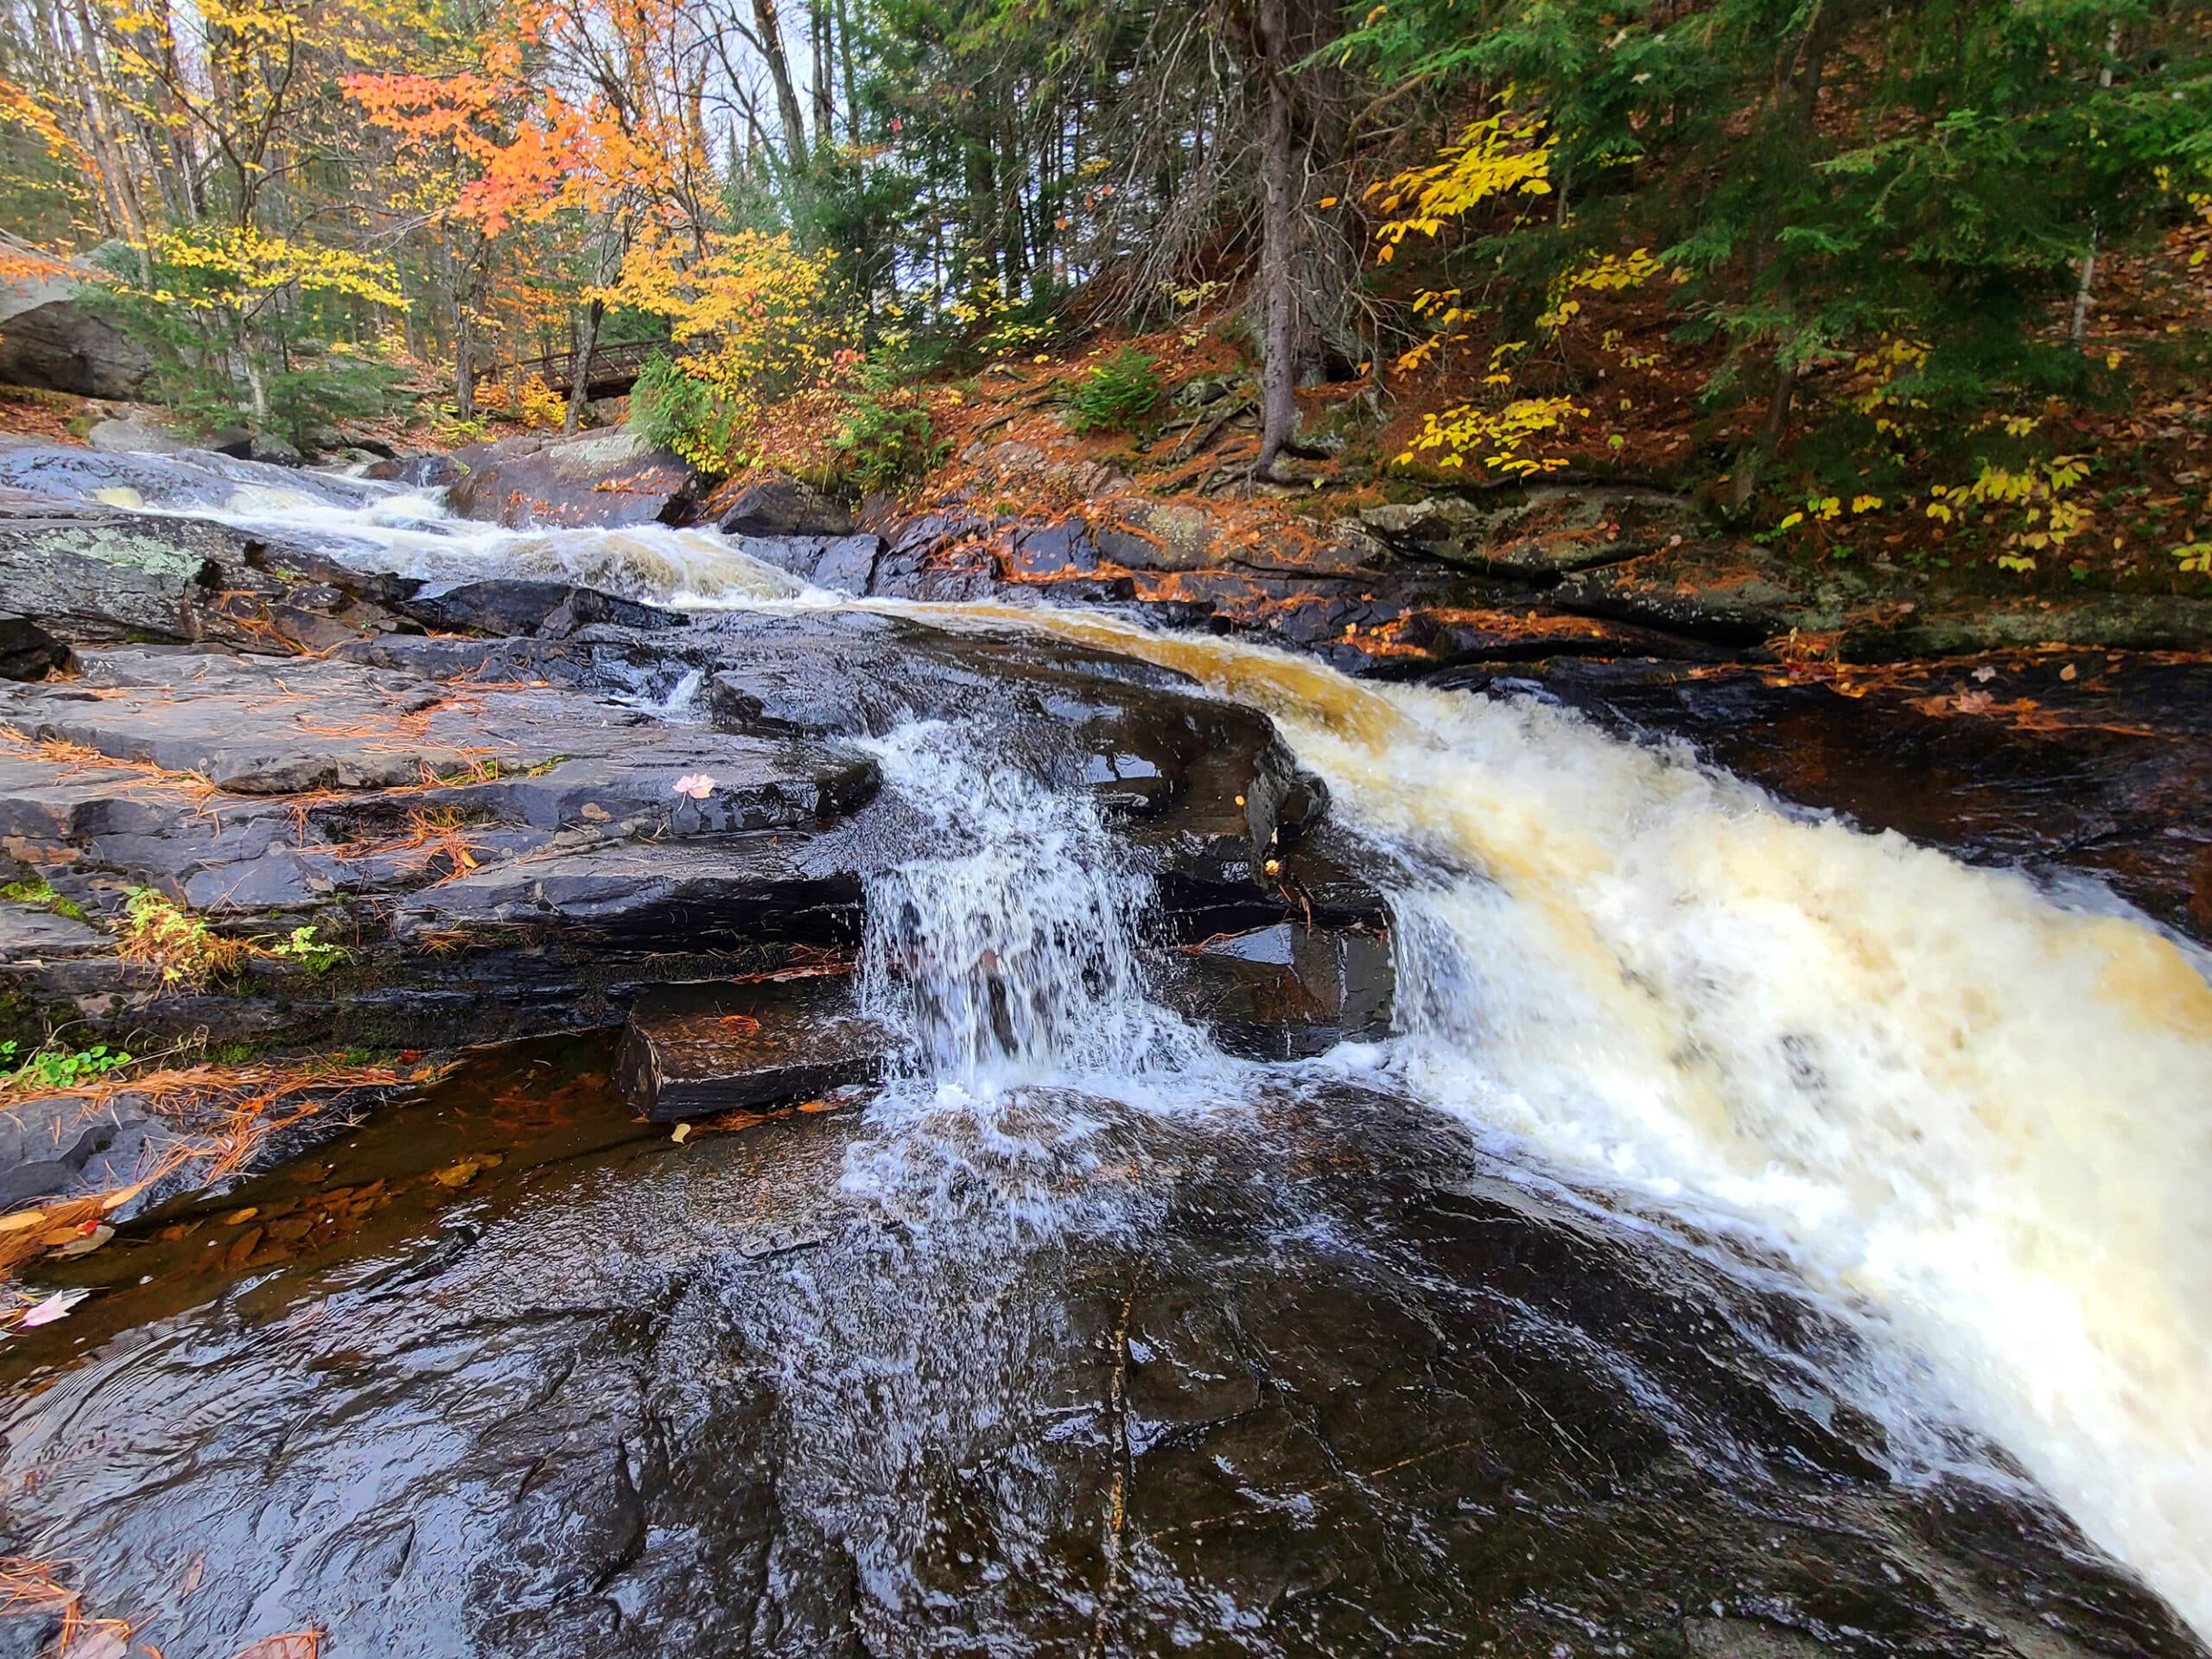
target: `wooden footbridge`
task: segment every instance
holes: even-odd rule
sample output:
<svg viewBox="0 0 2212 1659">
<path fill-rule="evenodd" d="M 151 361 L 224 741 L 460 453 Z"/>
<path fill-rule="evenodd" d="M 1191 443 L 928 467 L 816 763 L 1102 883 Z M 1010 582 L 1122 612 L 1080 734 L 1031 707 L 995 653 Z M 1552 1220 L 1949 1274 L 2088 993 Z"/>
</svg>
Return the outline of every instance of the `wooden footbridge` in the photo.
<svg viewBox="0 0 2212 1659">
<path fill-rule="evenodd" d="M 639 341 L 598 346 L 591 353 L 587 375 L 587 397 L 594 398 L 617 397 L 629 392 L 645 361 L 653 354 L 671 349 L 665 341 Z M 579 353 L 573 350 L 499 363 L 477 372 L 477 382 L 526 381 L 535 373 L 552 390 L 565 396 L 575 387 Z"/>
</svg>

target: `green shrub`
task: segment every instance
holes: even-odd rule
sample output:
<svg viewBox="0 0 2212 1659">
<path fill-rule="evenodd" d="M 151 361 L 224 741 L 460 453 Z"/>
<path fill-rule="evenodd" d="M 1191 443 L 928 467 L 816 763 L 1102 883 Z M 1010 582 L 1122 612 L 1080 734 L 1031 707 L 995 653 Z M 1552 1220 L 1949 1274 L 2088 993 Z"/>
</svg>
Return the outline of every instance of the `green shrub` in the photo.
<svg viewBox="0 0 2212 1659">
<path fill-rule="evenodd" d="M 1163 392 L 1155 359 L 1133 346 L 1127 346 L 1102 362 L 1078 385 L 1069 398 L 1067 422 L 1072 430 L 1078 433 L 1133 430 L 1151 413 Z"/>
<path fill-rule="evenodd" d="M 711 385 L 690 373 L 665 353 L 656 353 L 643 365 L 631 395 L 629 429 L 649 444 L 673 451 L 711 478 L 727 474 L 736 437 L 731 412 Z"/>
<path fill-rule="evenodd" d="M 847 423 L 830 444 L 842 458 L 838 471 L 846 480 L 865 492 L 889 489 L 925 473 L 944 457 L 950 444 L 933 439 L 933 426 L 928 410 L 912 395 L 869 389 L 855 397 Z"/>
</svg>

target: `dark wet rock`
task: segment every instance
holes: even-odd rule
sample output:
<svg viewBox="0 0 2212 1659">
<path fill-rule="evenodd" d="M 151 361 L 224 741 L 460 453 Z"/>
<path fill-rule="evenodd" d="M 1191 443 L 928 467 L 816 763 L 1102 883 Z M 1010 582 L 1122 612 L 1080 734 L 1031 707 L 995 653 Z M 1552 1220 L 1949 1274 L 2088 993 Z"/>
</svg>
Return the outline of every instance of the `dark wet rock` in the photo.
<svg viewBox="0 0 2212 1659">
<path fill-rule="evenodd" d="M 1246 1114 L 1147 1112 L 1056 1095 L 989 1108 L 788 1116 L 736 1134 L 645 1138 L 604 1079 L 592 1096 L 539 1054 L 364 1128 L 321 1161 L 154 1217 L 45 1281 L 100 1290 L 61 1326 L 20 1335 L 0 1359 L 20 1389 L 4 1439 L 8 1524 L 82 1569 L 94 1615 L 134 1611 L 171 1659 L 226 1659 L 269 1630 L 322 1624 L 333 1651 L 399 1658 L 874 1652 L 1350 1655 L 1389 1650 L 1796 1659 L 1816 1631 L 1848 1653 L 2202 1659 L 2178 1619 L 2022 1484 L 1884 1477 L 1882 1435 L 1827 1381 L 1859 1340 L 1766 1267 L 1732 1271 L 1727 1243 L 1624 1224 L 1484 1157 L 1440 1114 L 1389 1096 L 1344 1090 L 1264 1098 Z M 204 1561 L 194 1595 L 175 1596 L 181 1562 Z"/>
<path fill-rule="evenodd" d="M 1545 579 L 1644 556 L 1670 543 L 1700 538 L 1705 532 L 1693 503 L 1664 492 L 1626 486 L 1533 485 L 1503 488 L 1482 498 L 1441 496 L 1366 509 L 1357 516 L 1361 524 L 1391 545 L 1495 575 Z"/>
<path fill-rule="evenodd" d="M 852 536 L 859 527 L 854 514 L 809 485 L 792 477 L 772 476 L 748 481 L 711 497 L 707 505 L 717 528 L 727 533 L 751 537 L 803 537 L 831 540 Z"/>
<path fill-rule="evenodd" d="M 296 468 L 304 463 L 305 456 L 298 448 L 287 441 L 272 434 L 257 432 L 245 447 L 245 458 L 267 464 Z"/>
<path fill-rule="evenodd" d="M 174 1028 L 184 1018 L 256 1039 L 351 1019 L 416 1046 L 464 1024 L 480 1033 L 617 1019 L 635 986 L 674 976 L 656 960 L 694 952 L 706 977 L 779 965 L 777 951 L 799 943 L 849 949 L 860 937 L 868 880 L 911 854 L 922 824 L 850 741 L 936 720 L 1054 790 L 1084 790 L 1156 887 L 1151 924 L 1163 939 L 1190 938 L 1309 913 L 1327 925 L 1381 913 L 1373 882 L 1325 835 L 1325 794 L 1262 715 L 1204 695 L 1183 675 L 1022 631 L 950 633 L 905 619 L 855 613 L 701 615 L 685 627 L 642 630 L 590 621 L 558 638 L 375 636 L 308 662 L 154 648 L 83 651 L 81 679 L 0 689 L 0 719 L 34 745 L 0 751 L 0 842 L 95 918 L 118 909 L 123 887 L 150 884 L 232 931 L 270 936 L 303 924 L 347 948 L 345 969 L 310 982 L 288 964 L 256 957 L 239 983 L 179 998 L 111 952 L 0 965 L 9 986 L 63 1017 Z M 107 758 L 119 772 L 68 761 L 81 748 Z"/>
<path fill-rule="evenodd" d="M 1908 607 L 1889 619 L 1847 623 L 1836 644 L 1837 659 L 1852 663 L 1890 663 L 2048 645 L 2084 649 L 2145 651 L 2202 651 L 2212 646 L 2212 600 L 2164 594 L 2146 597 L 2118 595 L 2047 603 L 1989 604 L 1948 610 Z"/>
<path fill-rule="evenodd" d="M 1685 1619 L 1681 1626 L 1682 1649 L 1688 1659 L 1815 1659 L 1833 1650 L 1829 1645 L 1804 1632 L 1768 1623 L 1740 1618 L 1702 1618 Z"/>
<path fill-rule="evenodd" d="M 872 591 L 878 559 L 885 549 L 881 538 L 871 532 L 836 537 L 789 535 L 766 537 L 744 534 L 739 543 L 748 555 L 784 570 L 814 586 L 864 596 Z"/>
<path fill-rule="evenodd" d="M 442 454 L 404 457 L 385 456 L 363 470 L 362 476 L 369 480 L 393 482 L 416 488 L 435 488 L 450 485 L 461 476 L 460 469 L 451 456 Z"/>
<path fill-rule="evenodd" d="M 36 622 L 22 616 L 0 614 L 0 679 L 35 680 L 67 664 L 69 650 Z"/>
<path fill-rule="evenodd" d="M 0 1105 L 0 1210 L 137 1187 L 106 1210 L 103 1219 L 120 1226 L 215 1179 L 240 1177 L 272 1167 L 359 1123 L 367 1112 L 409 1091 L 407 1084 L 316 1084 L 307 1078 L 222 1082 L 213 1070 L 206 1085 L 166 1088 L 158 1097 L 132 1088 L 106 1091 L 96 1097 L 73 1094 L 9 1098 Z M 231 1113 L 239 1100 L 266 1095 L 292 1122 L 256 1144 L 233 1169 L 219 1171 Z"/>
<path fill-rule="evenodd" d="M 653 449 L 627 432 L 557 435 L 524 435 L 458 450 L 450 457 L 460 475 L 448 486 L 448 504 L 461 516 L 511 525 L 616 525 L 683 522 L 695 505 L 698 480 L 690 466 L 669 452 Z"/>
<path fill-rule="evenodd" d="M 0 489 L 0 578 L 13 607 L 54 639 L 76 643 L 218 641 L 251 651 L 322 650 L 362 634 L 416 626 L 389 608 L 410 587 L 396 579 L 356 572 L 308 550 L 268 542 L 248 532 L 215 523 L 84 505 Z"/>
<path fill-rule="evenodd" d="M 1602 617 L 1728 646 L 1750 646 L 1796 628 L 1808 631 L 1835 626 L 1842 613 L 1841 596 L 1813 592 L 1803 574 L 1752 545 L 1706 542 L 1692 543 L 1569 575 L 1551 591 L 1550 602 L 1567 611 Z"/>
<path fill-rule="evenodd" d="M 111 401 L 127 400 L 137 393 L 152 372 L 153 359 L 149 349 L 82 299 L 84 284 L 65 279 L 9 283 L 0 295 L 0 381 Z"/>
<path fill-rule="evenodd" d="M 1218 1045 L 1229 1052 L 1255 1059 L 1282 1060 L 1318 1055 L 1350 1039 L 1382 1039 L 1390 1028 L 1395 977 L 1388 939 L 1376 931 L 1315 926 L 1285 921 L 1243 932 L 1214 937 L 1184 948 L 1170 993 L 1182 1011 L 1206 1026 Z"/>
<path fill-rule="evenodd" d="M 588 588 L 560 582 L 502 579 L 468 583 L 399 602 L 399 609 L 426 626 L 442 632 L 466 632 L 499 636 L 535 634 L 560 639 L 583 627 L 601 624 L 648 630 L 684 625 L 684 616 Z"/>
<path fill-rule="evenodd" d="M 652 1122 L 672 1122 L 804 1101 L 838 1089 L 876 1081 L 895 1039 L 889 1030 L 855 1010 L 850 986 L 842 977 L 816 976 L 779 982 L 675 985 L 646 991 L 633 1003 L 614 1065 L 617 1083 L 632 1108 Z"/>
<path fill-rule="evenodd" d="M 850 843 L 784 832 L 721 833 L 695 844 L 668 846 L 629 842 L 501 861 L 405 894 L 395 902 L 389 921 L 397 939 L 424 949 L 453 936 L 480 941 L 501 932 L 529 938 L 556 934 L 631 952 L 663 950 L 673 941 L 696 950 L 724 948 L 762 939 L 850 947 L 859 942 L 864 895 Z"/>
</svg>

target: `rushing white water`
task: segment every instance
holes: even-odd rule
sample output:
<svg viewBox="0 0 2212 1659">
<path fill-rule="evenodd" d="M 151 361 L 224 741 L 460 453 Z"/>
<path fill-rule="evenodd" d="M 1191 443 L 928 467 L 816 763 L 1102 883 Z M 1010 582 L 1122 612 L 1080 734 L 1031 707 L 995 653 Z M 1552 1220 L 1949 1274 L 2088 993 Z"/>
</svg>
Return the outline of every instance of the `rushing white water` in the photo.
<svg viewBox="0 0 2212 1659">
<path fill-rule="evenodd" d="M 1635 1204 L 1750 1229 L 1794 1259 L 1809 1284 L 1927 1358 L 1944 1393 L 2209 1636 L 2212 1631 L 2212 991 L 2202 957 L 2119 909 L 2068 908 L 2016 875 L 1975 869 L 1899 839 L 1787 814 L 1755 790 L 1535 703 L 1357 684 L 1318 664 L 1230 641 L 1157 635 L 1096 616 L 865 601 L 962 626 L 1033 626 L 1175 666 L 1274 715 L 1304 760 L 1327 777 L 1344 818 L 1402 857 L 1412 875 L 1395 899 L 1402 1031 L 1389 1064 L 1434 1104 Z M 1096 822 L 936 730 L 913 729 L 876 747 L 891 783 L 935 817 L 941 844 L 877 883 L 863 984 L 877 1007 L 906 1024 L 932 1074 L 987 1081 L 1169 1071 L 1197 1062 L 1201 1045 L 1141 996 L 1128 929 L 1145 893 L 1116 870 Z M 424 499 L 391 493 L 370 504 L 229 502 L 219 512 L 329 544 L 363 564 L 435 579 L 554 575 L 661 602 L 790 607 L 833 604 L 704 532 L 516 532 L 454 524 Z"/>
<path fill-rule="evenodd" d="M 863 1007 L 909 1034 L 912 1067 L 918 1076 L 987 1096 L 1007 1084 L 1106 1077 L 1139 1084 L 1157 1075 L 1186 1075 L 1208 1052 L 1203 1035 L 1147 996 L 1135 937 L 1151 882 L 1114 855 L 1113 844 L 1089 798 L 1051 791 L 968 733 L 926 721 L 868 744 L 888 784 L 931 821 L 923 853 L 870 880 L 860 982 Z"/>
</svg>

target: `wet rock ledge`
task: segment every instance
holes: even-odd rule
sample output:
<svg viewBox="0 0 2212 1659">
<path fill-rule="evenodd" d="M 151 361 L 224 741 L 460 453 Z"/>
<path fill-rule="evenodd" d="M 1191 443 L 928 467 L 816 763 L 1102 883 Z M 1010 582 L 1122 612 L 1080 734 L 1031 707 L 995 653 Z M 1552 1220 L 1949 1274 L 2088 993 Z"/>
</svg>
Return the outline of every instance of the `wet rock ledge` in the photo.
<svg viewBox="0 0 2212 1659">
<path fill-rule="evenodd" d="M 1156 886 L 1150 936 L 1177 984 L 1202 979 L 1210 957 L 1177 948 L 1255 928 L 1380 926 L 1378 896 L 1336 853 L 1319 781 L 1302 774 L 1266 717 L 1207 697 L 1178 674 L 1024 633 L 954 633 L 874 614 L 674 616 L 575 591 L 492 582 L 443 596 L 447 621 L 528 632 L 360 634 L 313 658 L 250 654 L 219 644 L 72 644 L 74 676 L 0 687 L 0 848 L 16 900 L 0 903 L 0 995 L 10 1028 L 29 1037 L 58 1025 L 115 1037 L 190 1034 L 257 1047 L 423 1048 L 620 1022 L 641 988 L 844 962 L 861 935 L 870 878 L 914 854 L 912 809 L 883 785 L 868 742 L 911 721 L 941 721 L 1057 789 L 1085 791 Z M 131 906 L 158 903 L 236 948 L 219 964 L 132 949 Z M 1242 986 L 1222 1020 L 1248 1028 L 1294 1016 Z"/>
</svg>

